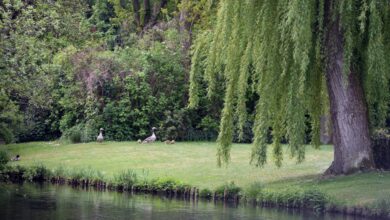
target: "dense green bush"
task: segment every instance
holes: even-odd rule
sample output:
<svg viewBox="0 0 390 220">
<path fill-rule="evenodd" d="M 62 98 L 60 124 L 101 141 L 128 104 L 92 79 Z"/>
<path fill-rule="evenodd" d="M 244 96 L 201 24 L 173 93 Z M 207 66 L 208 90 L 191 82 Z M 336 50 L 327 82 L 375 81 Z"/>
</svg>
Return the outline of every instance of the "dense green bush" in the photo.
<svg viewBox="0 0 390 220">
<path fill-rule="evenodd" d="M 188 188 L 190 188 L 190 186 L 181 182 L 181 181 L 168 177 L 164 177 L 166 178 L 161 178 L 155 179 L 149 182 L 149 190 L 156 192 L 162 192 L 160 191 L 167 192 L 172 192 L 176 191 L 179 192 L 183 192 Z"/>
<path fill-rule="evenodd" d="M 81 137 L 82 142 L 87 142 L 96 141 L 96 139 L 100 131 L 100 128 L 103 128 L 103 126 L 100 118 L 98 116 L 97 119 L 93 119 L 86 121 L 86 122 L 83 127 L 82 134 L 82 139 Z M 108 138 L 105 134 L 105 132 L 102 133 L 105 135 L 105 139 L 108 140 Z"/>
<path fill-rule="evenodd" d="M 3 124 L 0 123 L 0 139 L 4 140 L 5 143 L 8 144 L 13 142 L 14 138 L 12 131 Z"/>
<path fill-rule="evenodd" d="M 53 140 L 59 138 L 61 134 L 58 126 L 59 118 L 55 112 L 58 111 L 58 106 L 54 106 L 50 109 L 43 109 L 37 108 L 33 106 L 29 106 L 25 111 L 24 120 L 23 118 L 23 123 L 17 130 L 16 135 L 16 141 L 20 142 L 35 141 L 40 141 L 45 140 L 43 141 Z"/>
<path fill-rule="evenodd" d="M 4 7 L 3 24 L 9 25 L 12 32 L 1 32 L 1 36 L 6 40 L 0 44 L 0 51 L 13 51 L 5 54 L 0 64 L 5 70 L 0 76 L 0 124 L 5 123 L 7 129 L 13 133 L 17 142 L 44 140 L 51 140 L 60 137 L 75 142 L 94 141 L 101 127 L 105 129 L 105 139 L 121 141 L 142 139 L 149 135 L 151 127 L 163 128 L 157 136 L 161 139 L 190 140 L 215 140 L 219 124 L 219 114 L 223 92 L 217 100 L 210 101 L 206 96 L 201 97 L 202 109 L 187 111 L 189 67 L 189 48 L 182 43 L 187 34 L 179 30 L 177 22 L 171 17 L 177 15 L 180 9 L 177 2 L 170 2 L 164 6 L 164 16 L 157 16 L 158 24 L 153 18 L 153 25 L 145 28 L 142 23 L 135 23 L 129 1 L 96 1 L 78 2 L 56 1 L 50 4 L 46 1 L 38 1 L 21 2 L 16 6 Z M 171 111 L 175 122 L 171 125 L 164 112 Z M 0 134 L 7 143 L 9 135 Z M 198 7 L 205 7 L 204 3 L 193 3 Z M 200 16 L 199 9 L 190 11 Z M 191 16 L 192 23 L 198 20 Z M 12 80 L 19 80 L 16 85 Z"/>
<path fill-rule="evenodd" d="M 158 131 L 163 140 L 177 140 L 181 141 L 196 140 L 197 138 L 192 135 L 194 130 L 194 125 L 197 120 L 198 116 L 196 116 L 196 112 L 190 109 L 178 109 L 180 110 L 168 111 L 170 110 L 164 112 L 164 120 L 162 121 Z M 199 140 L 208 140 L 203 135 Z"/>
<path fill-rule="evenodd" d="M 86 124 L 82 123 L 72 127 L 64 131 L 61 137 L 62 141 L 70 141 L 71 143 L 75 143 L 88 142 L 95 141 L 99 133 L 99 126 L 98 126 L 93 122 L 89 121 L 88 120 Z M 107 137 L 104 138 L 107 140 Z"/>
<path fill-rule="evenodd" d="M 309 190 L 305 190 L 303 194 L 303 206 L 306 207 L 311 208 L 316 212 L 321 212 L 325 211 L 325 207 L 329 200 L 328 196 L 323 192 L 318 189 L 307 189 Z"/>
<path fill-rule="evenodd" d="M 4 167 L 3 167 L 2 171 L 0 168 L 0 180 L 3 181 L 19 182 L 23 182 L 25 180 L 23 176 L 26 171 L 26 168 L 19 165 L 15 166 L 8 165 Z"/>
<path fill-rule="evenodd" d="M 85 134 L 87 129 L 95 131 L 95 139 L 101 126 L 105 129 L 105 139 L 121 141 L 142 139 L 149 135 L 151 127 L 159 127 L 165 120 L 164 111 L 177 112 L 182 115 L 181 110 L 185 108 L 187 102 L 186 97 L 188 84 L 185 80 L 185 69 L 182 62 L 182 53 L 176 30 L 168 27 L 155 33 L 146 32 L 137 44 L 130 45 L 129 47 L 117 48 L 113 51 L 108 51 L 101 48 L 92 48 L 63 54 L 59 59 L 58 63 L 68 68 L 63 68 L 66 76 L 63 91 L 63 95 L 59 102 L 64 111 L 59 125 L 64 137 L 70 137 L 77 133 L 77 141 L 91 141 L 91 137 Z M 192 123 L 187 121 L 186 116 L 179 116 L 177 123 L 191 128 Z M 184 126 L 176 126 L 176 130 L 181 131 Z M 155 37 L 156 34 L 160 36 L 158 41 Z"/>
<path fill-rule="evenodd" d="M 23 174 L 23 178 L 31 182 L 33 181 L 36 182 L 40 182 L 47 181 L 51 179 L 53 175 L 51 171 L 45 166 L 41 164 L 27 168 L 24 172 Z"/>
<path fill-rule="evenodd" d="M 169 177 L 165 177 L 163 178 L 159 178 L 151 180 L 146 180 L 138 181 L 135 183 L 133 185 L 134 190 L 138 191 L 147 192 L 160 193 L 158 192 L 172 193 L 176 193 L 181 194 L 187 191 L 191 188 L 191 186 L 175 179 Z"/>
<path fill-rule="evenodd" d="M 81 143 L 81 138 L 82 136 L 81 131 L 73 130 L 69 137 L 69 140 L 73 143 Z"/>
<path fill-rule="evenodd" d="M 83 124 L 78 124 L 80 125 L 73 126 L 72 128 L 68 129 L 63 133 L 62 138 L 62 139 L 70 141 L 72 143 L 80 143 L 82 142 L 82 138 L 84 126 Z"/>
<path fill-rule="evenodd" d="M 0 169 L 2 169 L 10 160 L 10 158 L 7 152 L 2 150 L 0 150 Z"/>
<path fill-rule="evenodd" d="M 226 199 L 224 200 L 234 199 L 239 196 L 242 189 L 234 184 L 234 182 L 230 182 L 230 183 L 220 186 L 215 189 L 215 194 L 217 198 Z"/>
<path fill-rule="evenodd" d="M 201 190 L 200 189 L 199 196 L 200 198 L 211 199 L 213 195 L 213 192 L 210 190 L 206 188 L 205 188 Z"/>
</svg>

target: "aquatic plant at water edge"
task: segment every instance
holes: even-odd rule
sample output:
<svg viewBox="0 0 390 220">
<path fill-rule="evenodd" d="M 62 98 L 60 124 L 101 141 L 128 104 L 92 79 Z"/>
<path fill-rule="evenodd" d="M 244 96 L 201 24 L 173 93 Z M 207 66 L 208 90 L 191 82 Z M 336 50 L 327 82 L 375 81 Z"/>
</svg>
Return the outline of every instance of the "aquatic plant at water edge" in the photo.
<svg viewBox="0 0 390 220">
<path fill-rule="evenodd" d="M 325 211 L 326 206 L 329 202 L 329 197 L 324 193 L 318 189 L 314 188 L 308 189 L 304 189 L 297 187 L 288 187 L 280 191 L 270 190 L 265 190 L 260 193 L 258 200 L 261 203 L 267 206 L 278 206 L 292 208 L 307 208 L 312 209 L 316 212 L 321 212 Z"/>
<path fill-rule="evenodd" d="M 209 189 L 205 188 L 201 190 L 200 190 L 199 194 L 200 198 L 211 199 L 213 195 L 213 192 Z"/>
<path fill-rule="evenodd" d="M 23 178 L 31 182 L 33 181 L 40 182 L 46 181 L 51 179 L 52 175 L 52 172 L 42 164 L 38 164 L 31 167 L 27 168 L 23 174 Z"/>
<path fill-rule="evenodd" d="M 389 217 L 390 217 L 390 197 L 386 198 L 383 198 L 376 201 L 371 205 L 371 208 L 376 216 Z"/>
<path fill-rule="evenodd" d="M 132 189 L 131 188 L 135 183 L 137 183 L 137 175 L 135 171 L 131 169 L 129 169 L 124 171 L 123 171 L 116 175 L 114 175 L 114 182 L 116 185 L 124 190 Z"/>
<path fill-rule="evenodd" d="M 242 190 L 240 187 L 236 186 L 234 182 L 230 182 L 230 183 L 225 184 L 216 188 L 215 190 L 215 194 L 217 198 L 230 199 L 234 199 L 240 195 L 240 193 Z"/>
<path fill-rule="evenodd" d="M 264 186 L 263 184 L 259 182 L 255 182 L 250 185 L 245 189 L 244 194 L 248 199 L 256 199 L 261 193 L 264 188 Z"/>
</svg>

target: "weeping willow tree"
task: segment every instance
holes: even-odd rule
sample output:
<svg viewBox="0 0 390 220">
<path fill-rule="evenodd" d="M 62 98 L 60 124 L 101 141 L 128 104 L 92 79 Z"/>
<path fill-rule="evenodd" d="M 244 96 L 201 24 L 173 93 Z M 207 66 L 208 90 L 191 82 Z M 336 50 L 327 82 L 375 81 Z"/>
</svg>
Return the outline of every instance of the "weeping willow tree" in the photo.
<svg viewBox="0 0 390 220">
<path fill-rule="evenodd" d="M 276 165 L 282 166 L 283 152 L 280 142 L 284 138 L 288 139 L 290 154 L 300 162 L 305 158 L 304 138 L 308 118 L 310 123 L 312 145 L 316 147 L 320 146 L 320 115 L 330 114 L 332 123 L 334 151 L 334 161 L 325 173 L 332 174 L 347 174 L 358 170 L 374 168 L 370 137 L 370 132 L 374 127 L 382 126 L 386 118 L 389 104 L 390 48 L 390 1 L 385 0 L 221 0 L 214 29 L 200 34 L 194 44 L 190 80 L 190 107 L 197 107 L 199 98 L 200 80 L 201 76 L 208 83 L 208 97 L 214 97 L 218 83 L 223 79 L 226 88 L 219 135 L 217 156 L 219 165 L 229 162 L 233 132 L 236 127 L 242 136 L 243 127 L 247 117 L 246 95 L 249 88 L 258 94 L 253 132 L 254 136 L 251 163 L 261 167 L 267 162 L 267 135 L 271 129 L 273 138 L 272 153 Z"/>
</svg>

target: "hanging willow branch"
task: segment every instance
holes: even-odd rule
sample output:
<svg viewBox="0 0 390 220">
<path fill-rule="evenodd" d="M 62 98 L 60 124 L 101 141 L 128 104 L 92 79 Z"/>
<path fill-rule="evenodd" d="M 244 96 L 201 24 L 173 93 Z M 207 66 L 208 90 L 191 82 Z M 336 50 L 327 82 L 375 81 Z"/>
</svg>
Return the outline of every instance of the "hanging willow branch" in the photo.
<svg viewBox="0 0 390 220">
<path fill-rule="evenodd" d="M 320 143 L 320 118 L 322 114 L 328 114 L 328 100 L 324 77 L 325 62 L 323 50 L 325 26 L 324 0 L 221 0 L 214 31 L 199 35 L 193 50 L 190 93 L 190 106 L 197 106 L 199 90 L 198 77 L 204 77 L 208 85 L 208 93 L 211 98 L 216 90 L 220 73 L 224 76 L 226 88 L 218 141 L 217 159 L 219 165 L 229 162 L 231 146 L 235 124 L 233 119 L 237 118 L 237 125 L 240 136 L 243 136 L 243 127 L 247 117 L 246 107 L 248 87 L 252 89 L 258 96 L 253 130 L 254 136 L 251 161 L 256 166 L 263 166 L 267 161 L 268 137 L 271 133 L 273 142 L 272 147 L 273 157 L 277 167 L 282 165 L 283 151 L 280 143 L 284 138 L 288 139 L 291 156 L 296 157 L 298 162 L 303 161 L 305 156 L 305 137 L 308 123 L 311 129 L 310 137 L 313 146 L 318 147 Z M 388 111 L 389 102 L 390 54 L 390 2 L 385 0 L 341 0 L 331 6 L 338 10 L 332 10 L 340 15 L 342 29 L 344 33 L 344 74 L 352 74 L 350 68 L 359 69 L 365 84 L 365 93 L 370 109 L 370 119 L 373 126 L 383 125 Z M 199 57 L 199 50 L 207 50 L 208 57 Z M 199 69 L 199 63 L 206 63 L 205 69 Z"/>
</svg>

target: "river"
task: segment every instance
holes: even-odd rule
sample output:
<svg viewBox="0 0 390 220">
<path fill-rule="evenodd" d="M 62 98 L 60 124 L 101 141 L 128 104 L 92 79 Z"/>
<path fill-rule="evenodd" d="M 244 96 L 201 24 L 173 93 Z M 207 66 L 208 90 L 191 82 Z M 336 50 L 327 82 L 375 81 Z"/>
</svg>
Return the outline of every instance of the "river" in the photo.
<svg viewBox="0 0 390 220">
<path fill-rule="evenodd" d="M 327 220 L 361 220 L 364 218 L 349 217 L 338 215 L 327 214 L 318 216 L 309 211 L 288 210 L 284 210 L 257 207 L 249 204 L 244 205 L 226 204 L 219 202 L 213 202 L 200 200 L 196 201 L 192 200 L 176 199 L 161 196 L 143 195 L 133 195 L 129 193 L 109 192 L 98 191 L 91 189 L 88 190 L 66 186 L 46 184 L 41 185 L 35 184 L 25 184 L 21 185 L 0 183 L 0 219 L 4 220 L 9 219 L 41 219 L 114 219 L 166 220 L 187 219 L 199 219 L 203 220 L 212 219 L 222 219 L 226 220 L 241 219 L 278 220 L 310 220 L 314 219 Z"/>
</svg>

